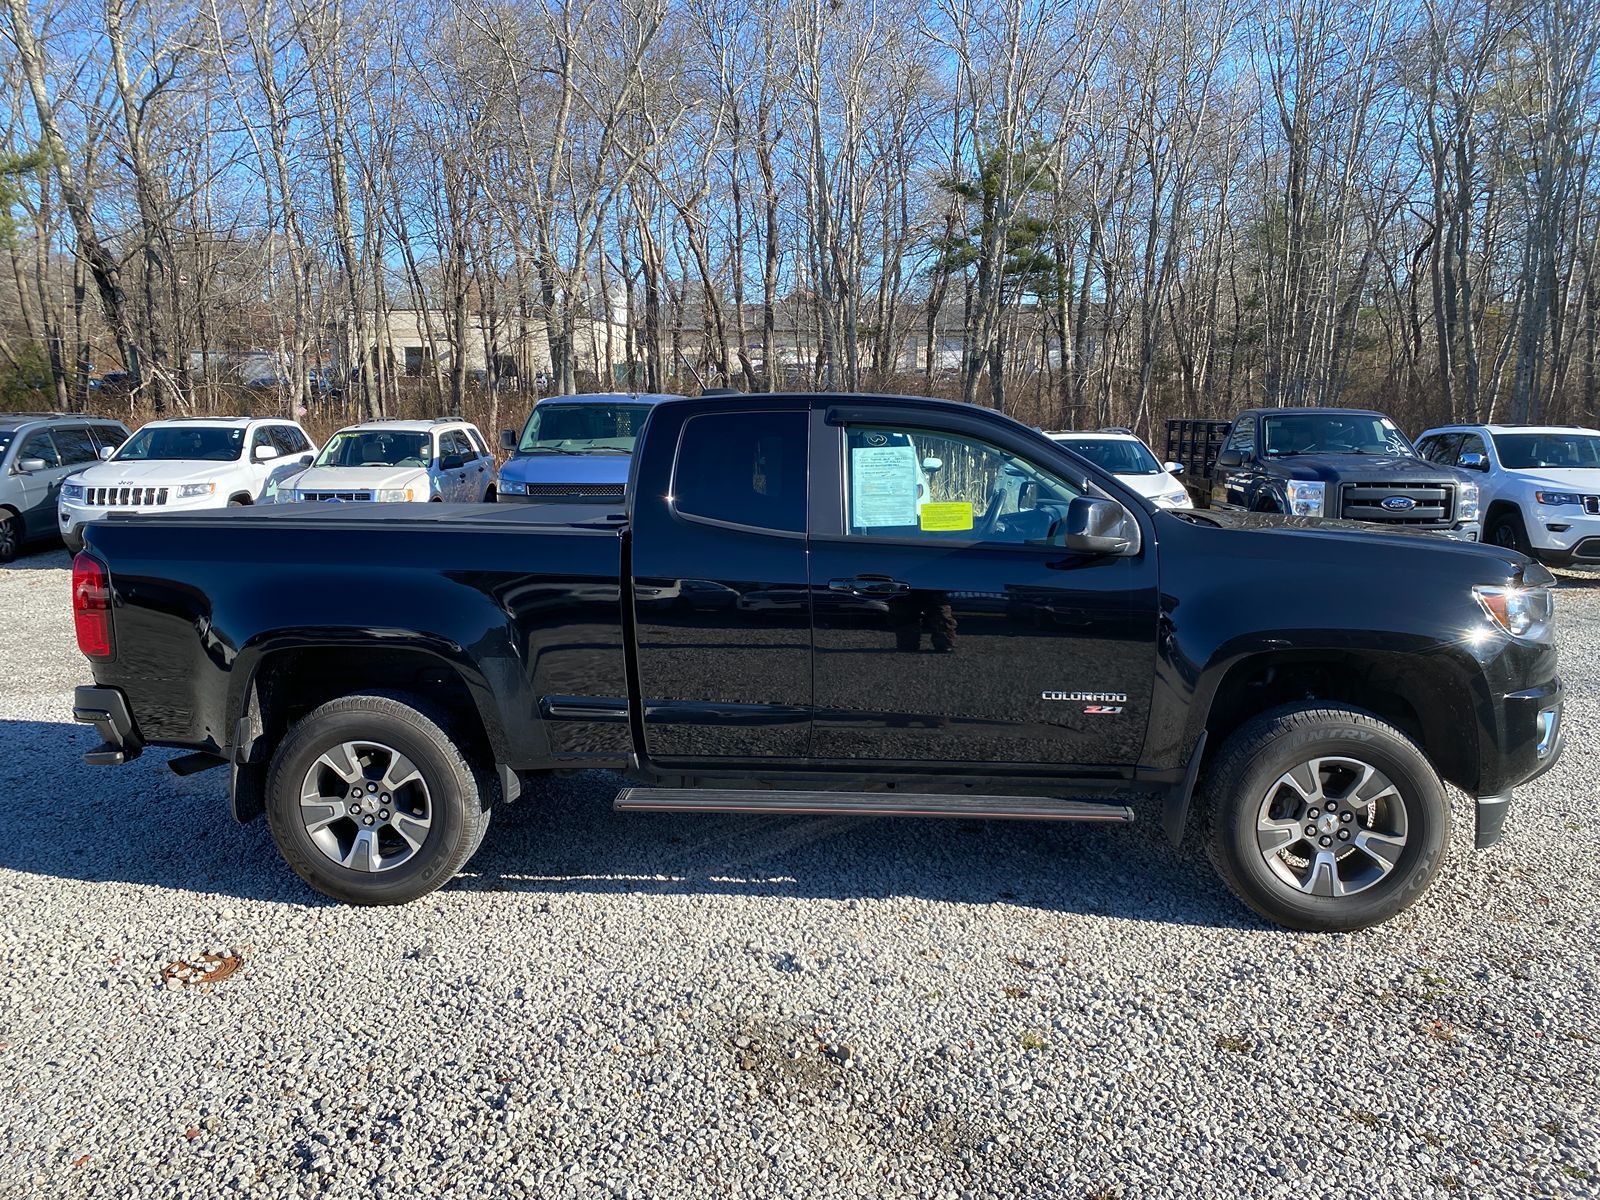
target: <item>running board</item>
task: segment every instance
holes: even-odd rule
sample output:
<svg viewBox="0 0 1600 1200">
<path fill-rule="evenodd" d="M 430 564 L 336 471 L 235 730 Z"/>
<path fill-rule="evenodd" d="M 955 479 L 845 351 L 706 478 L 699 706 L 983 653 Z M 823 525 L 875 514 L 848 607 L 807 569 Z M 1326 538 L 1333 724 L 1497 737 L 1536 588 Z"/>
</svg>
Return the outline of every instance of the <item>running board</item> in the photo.
<svg viewBox="0 0 1600 1200">
<path fill-rule="evenodd" d="M 618 811 L 719 812 L 800 815 L 963 817 L 977 819 L 1037 820 L 1132 823 L 1135 813 L 1126 805 L 1030 796 L 877 792 L 643 788 L 626 788 L 618 792 L 613 805 Z"/>
</svg>

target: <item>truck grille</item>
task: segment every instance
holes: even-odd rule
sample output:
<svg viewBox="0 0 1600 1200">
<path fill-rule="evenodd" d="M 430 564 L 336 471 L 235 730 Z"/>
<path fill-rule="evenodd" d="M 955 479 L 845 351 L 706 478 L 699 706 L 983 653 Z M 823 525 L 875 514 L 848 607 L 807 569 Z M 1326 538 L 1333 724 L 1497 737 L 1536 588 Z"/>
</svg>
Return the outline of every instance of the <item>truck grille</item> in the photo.
<svg viewBox="0 0 1600 1200">
<path fill-rule="evenodd" d="M 143 507 L 167 504 L 169 489 L 165 487 L 92 487 L 86 487 L 85 504 L 96 507 Z"/>
<path fill-rule="evenodd" d="M 622 497 L 626 487 L 622 484 L 539 484 L 529 483 L 527 487 L 527 496 L 569 496 L 574 495 L 604 497 Z"/>
<path fill-rule="evenodd" d="M 373 500 L 374 496 L 373 492 L 369 490 L 356 491 L 352 490 L 333 490 L 329 491 L 304 491 L 300 493 L 302 500 L 308 502 L 363 502 Z"/>
<path fill-rule="evenodd" d="M 1455 484 L 1451 483 L 1400 486 L 1379 482 L 1367 483 L 1349 483 L 1342 485 L 1339 515 L 1345 519 L 1417 527 L 1449 527 L 1454 522 Z M 1384 502 L 1392 498 L 1405 498 L 1413 502 L 1411 507 L 1384 508 Z"/>
</svg>

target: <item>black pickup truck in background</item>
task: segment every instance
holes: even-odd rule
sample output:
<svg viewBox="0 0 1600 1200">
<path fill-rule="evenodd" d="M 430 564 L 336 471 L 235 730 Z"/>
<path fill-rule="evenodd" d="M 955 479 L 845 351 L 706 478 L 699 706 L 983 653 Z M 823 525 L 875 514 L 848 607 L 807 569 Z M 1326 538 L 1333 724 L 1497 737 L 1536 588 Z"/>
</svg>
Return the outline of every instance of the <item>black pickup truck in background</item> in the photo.
<svg viewBox="0 0 1600 1200">
<path fill-rule="evenodd" d="M 1478 484 L 1471 472 L 1423 460 L 1390 418 L 1372 410 L 1324 408 L 1272 408 L 1241 412 L 1232 422 L 1188 419 L 1168 421 L 1167 459 L 1184 464 L 1182 479 L 1197 507 L 1360 521 L 1427 530 L 1467 542 L 1481 539 Z"/>
<path fill-rule="evenodd" d="M 626 772 L 619 809 L 976 817 L 1124 823 L 1149 806 L 1176 842 L 1194 803 L 1221 876 L 1258 913 L 1298 929 L 1352 929 L 1389 918 L 1425 891 L 1445 854 L 1452 817 L 1443 780 L 1473 798 L 1478 846 L 1497 841 L 1515 789 L 1549 768 L 1560 752 L 1562 692 L 1551 634 L 1550 574 L 1516 552 L 1302 518 L 1162 509 L 1038 432 L 987 410 L 927 400 L 845 394 L 666 400 L 653 408 L 637 443 L 625 506 L 291 506 L 95 522 L 74 565 L 73 614 L 96 683 L 78 689 L 75 715 L 103 737 L 90 761 L 122 764 L 150 745 L 185 749 L 174 770 L 228 766 L 234 818 L 265 814 L 282 855 L 317 890 L 355 904 L 409 901 L 446 882 L 477 850 L 495 803 L 538 803 L 541 774 L 592 767 Z"/>
</svg>

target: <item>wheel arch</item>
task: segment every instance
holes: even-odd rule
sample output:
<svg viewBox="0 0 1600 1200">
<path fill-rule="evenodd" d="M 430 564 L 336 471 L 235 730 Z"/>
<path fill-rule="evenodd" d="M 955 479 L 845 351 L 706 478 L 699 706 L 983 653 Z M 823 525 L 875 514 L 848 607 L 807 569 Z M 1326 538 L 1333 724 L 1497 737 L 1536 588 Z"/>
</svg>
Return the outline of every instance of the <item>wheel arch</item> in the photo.
<svg viewBox="0 0 1600 1200">
<path fill-rule="evenodd" d="M 1362 649 L 1266 651 L 1250 655 L 1231 664 L 1216 686 L 1205 717 L 1206 757 L 1201 776 L 1233 732 L 1258 714 L 1289 704 L 1314 702 L 1352 708 L 1371 714 L 1398 728 L 1416 743 L 1441 777 L 1472 795 L 1477 785 L 1479 770 L 1478 720 L 1474 710 L 1474 692 L 1449 657 Z"/>
</svg>

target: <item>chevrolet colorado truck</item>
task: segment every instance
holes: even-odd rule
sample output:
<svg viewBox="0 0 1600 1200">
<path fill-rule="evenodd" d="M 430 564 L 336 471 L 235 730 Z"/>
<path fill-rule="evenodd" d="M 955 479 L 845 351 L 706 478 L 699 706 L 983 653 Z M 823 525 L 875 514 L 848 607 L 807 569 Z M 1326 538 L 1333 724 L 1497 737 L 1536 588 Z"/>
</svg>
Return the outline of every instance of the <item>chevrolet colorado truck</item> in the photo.
<svg viewBox="0 0 1600 1200">
<path fill-rule="evenodd" d="M 1273 922 L 1309 930 L 1355 929 L 1389 918 L 1426 890 L 1450 841 L 1450 782 L 1473 804 L 1478 847 L 1498 840 L 1516 789 L 1549 768 L 1562 750 L 1562 691 L 1552 639 L 1551 574 L 1516 551 L 1305 518 L 1165 509 L 1036 431 L 984 409 L 929 400 L 838 394 L 666 400 L 654 406 L 640 436 L 624 505 L 305 505 L 93 522 L 74 566 L 73 615 L 96 682 L 77 691 L 75 715 L 103 737 L 90 762 L 122 764 L 150 745 L 187 750 L 168 764 L 179 773 L 227 766 L 233 817 L 265 816 L 284 859 L 314 888 L 346 903 L 403 903 L 442 885 L 472 857 L 497 803 L 537 803 L 540 773 L 600 767 L 626 774 L 619 810 L 938 816 L 1122 823 L 1153 813 L 1177 842 L 1193 808 L 1221 877 L 1245 903 Z"/>
<path fill-rule="evenodd" d="M 1273 408 L 1241 412 L 1231 423 L 1205 420 L 1169 420 L 1167 457 L 1184 464 L 1183 482 L 1200 508 L 1324 517 L 1422 530 L 1460 540 L 1479 541 L 1482 533 L 1477 477 L 1465 470 L 1424 460 L 1389 417 L 1371 410 L 1328 408 Z"/>
</svg>

